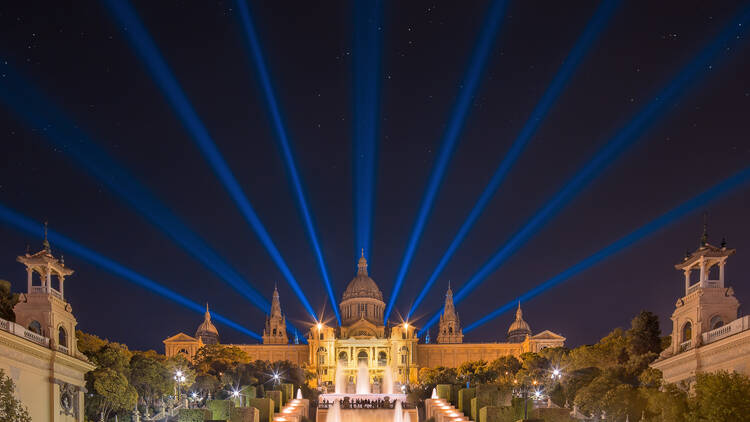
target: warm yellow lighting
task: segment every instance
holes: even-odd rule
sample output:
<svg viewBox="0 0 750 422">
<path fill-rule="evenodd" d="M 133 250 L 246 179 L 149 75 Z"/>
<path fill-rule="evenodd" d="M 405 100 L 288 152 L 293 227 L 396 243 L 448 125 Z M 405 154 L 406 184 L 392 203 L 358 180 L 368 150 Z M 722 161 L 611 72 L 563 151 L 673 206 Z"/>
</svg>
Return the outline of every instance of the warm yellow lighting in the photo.
<svg viewBox="0 0 750 422">
<path fill-rule="evenodd" d="M 408 323 L 406 322 L 404 322 L 403 326 L 405 331 L 406 330 L 408 329 Z"/>
<path fill-rule="evenodd" d="M 320 331 L 322 329 L 323 325 L 321 323 L 317 323 L 317 329 Z"/>
</svg>

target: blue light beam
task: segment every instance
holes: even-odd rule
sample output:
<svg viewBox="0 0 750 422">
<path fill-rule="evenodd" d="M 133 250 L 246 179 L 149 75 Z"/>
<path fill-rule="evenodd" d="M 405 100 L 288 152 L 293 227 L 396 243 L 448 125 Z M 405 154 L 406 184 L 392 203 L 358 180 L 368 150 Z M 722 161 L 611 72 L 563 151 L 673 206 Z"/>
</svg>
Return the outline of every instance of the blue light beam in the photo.
<svg viewBox="0 0 750 422">
<path fill-rule="evenodd" d="M 364 249 L 366 258 L 370 259 L 372 243 L 373 214 L 375 197 L 375 176 L 380 99 L 379 99 L 381 71 L 382 0 L 358 0 L 354 2 L 353 79 L 353 111 L 354 115 L 353 134 L 353 169 L 354 181 L 353 186 L 355 235 L 354 260 L 359 258 L 360 248 Z"/>
<path fill-rule="evenodd" d="M 741 34 L 750 15 L 750 7 L 746 8 L 706 47 L 645 107 L 600 150 L 595 157 L 591 160 L 540 210 L 496 253 L 492 256 L 468 282 L 464 284 L 454 297 L 454 302 L 458 303 L 464 298 L 486 278 L 498 268 L 582 189 L 592 178 L 600 173 L 627 147 L 633 144 L 658 117 L 665 112 L 666 106 L 684 94 L 690 83 L 713 68 L 710 62 L 733 41 L 741 39 Z M 439 310 L 432 316 L 423 329 L 427 329 L 436 323 L 440 316 Z"/>
<path fill-rule="evenodd" d="M 664 228 L 709 202 L 716 199 L 745 184 L 750 180 L 750 166 L 738 173 L 669 211 L 590 256 L 516 298 L 467 326 L 464 330 L 464 334 L 497 317 L 505 312 L 514 308 L 519 301 L 525 302 L 571 278 L 630 246 Z"/>
<path fill-rule="evenodd" d="M 601 4 L 571 51 L 543 96 L 538 103 L 505 157 L 498 167 L 481 195 L 416 299 L 412 305 L 407 315 L 407 321 L 410 319 L 458 248 L 506 177 L 511 168 L 515 163 L 529 141 L 533 136 L 552 107 L 563 91 L 576 68 L 606 25 L 612 15 L 621 2 L 620 0 L 605 0 Z"/>
<path fill-rule="evenodd" d="M 205 308 L 201 305 L 130 269 L 121 264 L 91 250 L 69 238 L 52 230 L 48 230 L 48 236 L 52 243 L 60 248 L 80 257 L 109 272 L 155 293 L 200 314 L 205 313 Z M 1 204 L 0 205 L 0 220 L 19 230 L 38 237 L 43 236 L 42 224 L 31 220 Z M 211 315 L 213 319 L 227 326 L 256 339 L 260 340 L 263 338 L 258 334 L 213 311 Z"/>
<path fill-rule="evenodd" d="M 176 113 L 233 200 L 258 237 L 296 295 L 307 311 L 315 321 L 319 319 L 303 292 L 243 191 L 200 119 L 145 28 L 127 0 L 104 0 L 112 14 L 123 28 L 123 32 Z"/>
<path fill-rule="evenodd" d="M 503 0 L 495 0 L 488 11 L 475 49 L 473 53 L 448 125 L 442 141 L 441 148 L 428 183 L 423 199 L 400 266 L 384 317 L 386 322 L 396 302 L 401 287 L 409 267 L 418 242 L 423 231 L 439 187 L 442 181 L 446 168 L 466 119 L 469 109 L 483 72 L 487 58 L 495 40 L 507 2 Z"/>
<path fill-rule="evenodd" d="M 291 182 L 295 191 L 297 202 L 304 221 L 308 236 L 317 259 L 321 275 L 339 325 L 342 323 L 336 300 L 313 222 L 312 216 L 305 198 L 304 190 L 297 170 L 286 129 L 262 52 L 260 44 L 250 13 L 246 0 L 236 0 L 240 18 L 247 40 L 268 108 Z"/>
<path fill-rule="evenodd" d="M 119 198 L 146 217 L 148 221 L 158 228 L 200 262 L 267 314 L 270 310 L 270 303 L 193 231 L 133 175 L 118 162 L 93 142 L 85 132 L 72 123 L 71 119 L 40 91 L 16 71 L 6 64 L 3 69 L 5 77 L 0 79 L 0 100 L 28 126 L 44 135 L 41 139 L 45 139 L 55 146 L 69 155 L 112 190 Z"/>
</svg>

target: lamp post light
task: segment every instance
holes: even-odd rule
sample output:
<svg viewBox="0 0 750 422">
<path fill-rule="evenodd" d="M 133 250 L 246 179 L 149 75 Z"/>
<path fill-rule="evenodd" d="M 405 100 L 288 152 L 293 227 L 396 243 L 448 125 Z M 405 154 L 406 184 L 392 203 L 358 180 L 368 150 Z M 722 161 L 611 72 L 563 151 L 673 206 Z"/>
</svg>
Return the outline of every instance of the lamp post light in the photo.
<svg viewBox="0 0 750 422">
<path fill-rule="evenodd" d="M 181 384 L 185 382 L 186 378 L 181 370 L 177 370 L 175 373 L 174 379 L 176 382 L 175 388 L 176 392 L 177 399 L 179 402 L 181 390 Z"/>
</svg>

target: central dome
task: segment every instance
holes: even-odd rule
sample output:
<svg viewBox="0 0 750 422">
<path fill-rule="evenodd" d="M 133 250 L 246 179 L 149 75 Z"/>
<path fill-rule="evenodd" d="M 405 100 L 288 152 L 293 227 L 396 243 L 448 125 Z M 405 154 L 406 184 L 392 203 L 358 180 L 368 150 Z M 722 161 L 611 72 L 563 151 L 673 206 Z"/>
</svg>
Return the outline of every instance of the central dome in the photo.
<svg viewBox="0 0 750 422">
<path fill-rule="evenodd" d="M 342 321 L 342 326 L 348 327 L 361 320 L 365 320 L 377 326 L 382 326 L 385 306 L 382 293 L 374 281 L 368 276 L 367 267 L 367 262 L 363 255 L 359 260 L 357 274 L 348 285 L 344 292 L 340 306 Z"/>
<path fill-rule="evenodd" d="M 348 285 L 343 295 L 343 300 L 358 298 L 370 298 L 382 301 L 383 297 L 382 293 L 375 282 L 368 276 L 366 259 L 362 256 L 359 260 L 358 265 L 358 270 L 357 274 Z"/>
</svg>

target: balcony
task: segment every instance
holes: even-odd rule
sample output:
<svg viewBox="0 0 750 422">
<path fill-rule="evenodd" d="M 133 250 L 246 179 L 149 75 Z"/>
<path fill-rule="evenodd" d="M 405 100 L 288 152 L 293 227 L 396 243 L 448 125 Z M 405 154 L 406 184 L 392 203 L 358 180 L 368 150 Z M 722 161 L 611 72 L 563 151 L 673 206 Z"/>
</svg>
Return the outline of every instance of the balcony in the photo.
<svg viewBox="0 0 750 422">
<path fill-rule="evenodd" d="M 719 288 L 722 286 L 721 285 L 720 281 L 716 280 L 706 280 L 704 288 Z M 688 295 L 696 291 L 700 288 L 701 288 L 700 282 L 696 282 L 696 283 L 689 287 L 686 295 Z"/>
<path fill-rule="evenodd" d="M 57 298 L 61 300 L 63 300 L 62 294 L 57 290 L 53 288 L 50 287 L 48 291 L 44 286 L 32 286 L 30 292 L 30 293 L 35 294 L 48 294 L 48 293 Z"/>
<path fill-rule="evenodd" d="M 680 342 L 679 348 L 680 352 L 683 352 L 692 348 L 692 340 L 688 340 L 681 343 Z"/>
<path fill-rule="evenodd" d="M 63 352 L 61 353 L 69 354 L 69 348 L 65 346 L 61 345 L 58 345 L 58 351 Z"/>
<path fill-rule="evenodd" d="M 43 336 L 26 329 L 22 326 L 18 324 L 2 319 L 0 319 L 0 329 L 1 329 L 15 335 L 26 339 L 42 346 L 49 347 L 49 338 Z"/>
<path fill-rule="evenodd" d="M 701 339 L 703 344 L 708 344 L 741 332 L 750 329 L 750 316 L 744 316 L 718 328 L 702 334 L 702 338 Z"/>
</svg>

